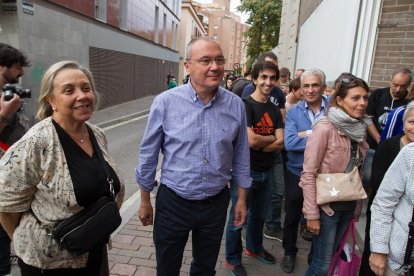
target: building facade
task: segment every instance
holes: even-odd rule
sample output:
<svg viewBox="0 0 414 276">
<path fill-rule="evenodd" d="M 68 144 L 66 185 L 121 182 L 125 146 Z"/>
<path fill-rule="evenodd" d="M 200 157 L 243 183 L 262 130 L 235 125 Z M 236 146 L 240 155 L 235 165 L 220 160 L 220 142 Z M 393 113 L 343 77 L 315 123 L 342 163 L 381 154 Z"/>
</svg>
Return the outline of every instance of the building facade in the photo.
<svg viewBox="0 0 414 276">
<path fill-rule="evenodd" d="M 181 16 L 178 35 L 178 49 L 180 58 L 179 67 L 179 71 L 177 79 L 177 82 L 181 84 L 187 73 L 184 67 L 184 62 L 186 55 L 186 45 L 194 38 L 202 36 L 207 36 L 207 31 L 202 21 L 202 17 L 198 15 L 195 7 L 192 0 L 182 0 L 181 12 Z"/>
<path fill-rule="evenodd" d="M 163 1 L 155 0 L 85 0 L 81 1 L 71 0 L 0 0 L 0 40 L 18 48 L 27 54 L 32 64 L 26 71 L 22 84 L 26 87 L 32 88 L 33 99 L 27 101 L 29 113 L 34 114 L 37 107 L 36 101 L 42 76 L 45 70 L 52 64 L 61 60 L 76 60 L 90 68 L 95 78 L 97 90 L 101 96 L 101 108 L 107 107 L 148 95 L 157 94 L 166 89 L 167 74 L 171 70 L 177 75 L 179 59 L 177 44 L 178 29 L 182 1 L 174 0 Z"/>
<path fill-rule="evenodd" d="M 240 17 L 231 12 L 230 11 L 230 0 L 214 0 L 212 4 L 196 4 L 197 12 L 204 18 L 204 22 L 208 32 L 208 36 L 218 41 L 222 48 L 226 61 L 225 70 L 230 71 L 234 70 L 244 64 L 246 60 L 246 47 L 247 41 L 243 34 L 247 31 L 248 25 L 244 24 L 240 22 Z"/>
<path fill-rule="evenodd" d="M 283 1 L 282 20 L 279 43 L 275 51 L 279 57 L 279 64 L 294 70 L 300 68 L 311 68 L 318 67 L 325 71 L 328 80 L 334 80 L 341 72 L 350 72 L 366 80 L 372 88 L 389 86 L 390 77 L 394 69 L 403 67 L 414 70 L 414 2 L 409 0 L 380 0 L 364 1 L 352 0 L 346 1 L 324 0 L 311 0 L 307 1 L 295 0 L 293 1 Z"/>
</svg>

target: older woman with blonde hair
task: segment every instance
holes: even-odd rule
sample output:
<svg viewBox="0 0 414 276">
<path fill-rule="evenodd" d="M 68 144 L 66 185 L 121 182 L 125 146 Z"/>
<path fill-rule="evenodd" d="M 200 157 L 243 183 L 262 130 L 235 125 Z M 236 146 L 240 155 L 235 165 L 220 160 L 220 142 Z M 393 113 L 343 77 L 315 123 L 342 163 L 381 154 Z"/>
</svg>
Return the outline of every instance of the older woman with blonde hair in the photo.
<svg viewBox="0 0 414 276">
<path fill-rule="evenodd" d="M 58 242 L 50 235 L 50 231 L 60 222 L 87 208 L 104 196 L 115 196 L 116 203 L 121 206 L 124 194 L 124 186 L 115 164 L 108 151 L 106 137 L 102 130 L 86 121 L 91 118 L 97 98 L 93 77 L 89 70 L 75 61 L 62 61 L 54 64 L 46 71 L 42 80 L 39 101 L 40 105 L 37 116 L 41 121 L 35 125 L 17 142 L 8 150 L 0 161 L 0 222 L 13 240 L 15 250 L 22 275 L 108 275 L 106 244 L 101 244 L 78 256 L 62 248 Z M 108 177 L 114 181 L 108 186 Z"/>
</svg>

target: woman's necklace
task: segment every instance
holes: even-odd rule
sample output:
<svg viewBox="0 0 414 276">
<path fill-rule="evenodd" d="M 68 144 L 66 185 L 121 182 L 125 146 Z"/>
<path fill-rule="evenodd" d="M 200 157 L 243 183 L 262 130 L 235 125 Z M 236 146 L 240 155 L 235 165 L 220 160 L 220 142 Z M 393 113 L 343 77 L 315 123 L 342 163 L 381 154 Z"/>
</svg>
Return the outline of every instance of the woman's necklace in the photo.
<svg viewBox="0 0 414 276">
<path fill-rule="evenodd" d="M 84 130 L 83 132 L 83 136 L 80 140 L 80 143 L 84 143 L 86 138 L 86 132 L 88 131 Z"/>
</svg>

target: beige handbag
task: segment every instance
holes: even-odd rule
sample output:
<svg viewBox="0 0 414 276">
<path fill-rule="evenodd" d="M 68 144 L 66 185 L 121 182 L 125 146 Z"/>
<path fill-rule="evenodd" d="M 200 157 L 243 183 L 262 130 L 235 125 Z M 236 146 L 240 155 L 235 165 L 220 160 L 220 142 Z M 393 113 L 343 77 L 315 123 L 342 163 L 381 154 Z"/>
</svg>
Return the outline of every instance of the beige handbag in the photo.
<svg viewBox="0 0 414 276">
<path fill-rule="evenodd" d="M 363 187 L 362 183 L 357 166 L 355 166 L 351 172 L 347 173 L 340 173 L 318 174 L 316 181 L 316 186 L 317 196 L 316 200 L 318 205 L 320 205 L 331 202 L 342 201 L 350 201 L 362 199 L 366 199 L 367 195 Z"/>
</svg>

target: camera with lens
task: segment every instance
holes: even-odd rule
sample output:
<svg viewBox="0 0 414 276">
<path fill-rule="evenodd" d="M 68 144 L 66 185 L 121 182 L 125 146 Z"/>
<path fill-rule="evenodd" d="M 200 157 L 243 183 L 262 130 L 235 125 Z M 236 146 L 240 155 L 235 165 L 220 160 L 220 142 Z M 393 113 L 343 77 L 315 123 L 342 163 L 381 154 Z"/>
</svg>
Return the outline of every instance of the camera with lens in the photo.
<svg viewBox="0 0 414 276">
<path fill-rule="evenodd" d="M 5 84 L 5 86 L 3 88 L 4 96 L 4 100 L 6 101 L 10 101 L 13 97 L 13 93 L 17 94 L 20 98 L 31 98 L 31 90 L 26 88 L 20 88 L 16 87 L 11 84 Z"/>
</svg>

